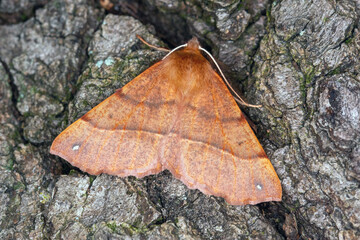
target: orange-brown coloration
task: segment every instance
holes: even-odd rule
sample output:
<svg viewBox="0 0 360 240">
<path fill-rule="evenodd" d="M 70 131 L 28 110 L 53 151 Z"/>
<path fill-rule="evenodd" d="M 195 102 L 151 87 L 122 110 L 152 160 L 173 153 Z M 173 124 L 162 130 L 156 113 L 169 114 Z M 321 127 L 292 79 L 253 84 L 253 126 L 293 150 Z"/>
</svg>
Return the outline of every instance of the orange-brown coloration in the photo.
<svg viewBox="0 0 360 240">
<path fill-rule="evenodd" d="M 222 197 L 230 204 L 236 205 L 253 204 L 268 201 L 281 201 L 282 191 L 280 181 L 274 169 L 246 120 L 223 81 L 200 52 L 198 41 L 194 38 L 182 49 L 174 52 L 163 60 L 155 64 L 71 125 L 54 140 L 50 152 L 65 159 L 75 166 L 91 174 L 105 173 L 124 177 L 131 175 L 138 177 L 154 174 L 167 169 L 190 188 L 196 188 L 204 193 Z"/>
</svg>

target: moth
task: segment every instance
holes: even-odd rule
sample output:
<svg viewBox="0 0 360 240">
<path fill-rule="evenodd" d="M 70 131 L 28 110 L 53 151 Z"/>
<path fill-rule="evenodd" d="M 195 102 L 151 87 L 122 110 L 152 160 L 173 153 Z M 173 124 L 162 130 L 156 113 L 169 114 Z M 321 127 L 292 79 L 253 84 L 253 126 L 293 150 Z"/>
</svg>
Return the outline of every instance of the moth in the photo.
<svg viewBox="0 0 360 240">
<path fill-rule="evenodd" d="M 91 110 L 67 128 L 53 141 L 50 152 L 61 157 L 83 171 L 93 175 L 104 173 L 124 177 L 129 176 L 142 177 L 160 172 L 167 169 L 191 189 L 198 189 L 205 194 L 223 197 L 229 204 L 236 205 L 255 204 L 268 201 L 281 201 L 282 193 L 281 183 L 271 163 L 223 80 L 200 51 L 208 52 L 201 48 L 197 39 L 193 38 L 189 42 L 174 49 L 164 59 L 153 65 Z"/>
</svg>

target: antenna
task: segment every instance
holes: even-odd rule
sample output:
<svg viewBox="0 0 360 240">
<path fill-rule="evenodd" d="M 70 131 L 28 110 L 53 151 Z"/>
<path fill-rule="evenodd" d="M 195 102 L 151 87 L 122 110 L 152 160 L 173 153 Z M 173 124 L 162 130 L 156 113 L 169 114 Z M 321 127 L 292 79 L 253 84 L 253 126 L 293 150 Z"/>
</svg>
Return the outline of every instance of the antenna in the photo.
<svg viewBox="0 0 360 240">
<path fill-rule="evenodd" d="M 146 45 L 150 47 L 151 48 L 153 48 L 160 51 L 164 51 L 169 52 L 170 50 L 166 48 L 160 47 L 155 46 L 145 41 L 140 35 L 136 34 L 136 37 L 142 42 Z"/>
<path fill-rule="evenodd" d="M 163 60 L 167 57 L 172 53 L 180 48 L 188 46 L 186 45 L 188 44 L 184 44 L 182 45 L 181 45 L 173 49 L 165 56 L 164 56 L 162 60 Z"/>
<path fill-rule="evenodd" d="M 235 95 L 234 98 L 237 102 L 243 105 L 250 107 L 260 108 L 262 106 L 260 105 L 254 105 L 246 103 L 236 92 L 232 87 L 226 78 L 218 64 L 213 56 L 205 49 L 199 46 L 199 49 L 203 51 L 209 56 L 216 66 L 222 77 L 224 81 L 228 87 L 232 92 Z"/>
</svg>

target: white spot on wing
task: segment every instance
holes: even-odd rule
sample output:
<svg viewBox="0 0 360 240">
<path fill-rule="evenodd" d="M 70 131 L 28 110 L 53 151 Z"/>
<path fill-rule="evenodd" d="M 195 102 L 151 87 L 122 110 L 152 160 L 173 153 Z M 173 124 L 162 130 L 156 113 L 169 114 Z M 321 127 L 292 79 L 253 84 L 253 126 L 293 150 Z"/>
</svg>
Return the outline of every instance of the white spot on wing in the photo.
<svg viewBox="0 0 360 240">
<path fill-rule="evenodd" d="M 73 145 L 72 149 L 73 151 L 77 151 L 79 149 L 80 145 L 78 144 L 74 144 L 76 145 Z"/>
<path fill-rule="evenodd" d="M 262 190 L 262 185 L 258 184 L 257 183 L 256 187 L 258 190 Z"/>
</svg>

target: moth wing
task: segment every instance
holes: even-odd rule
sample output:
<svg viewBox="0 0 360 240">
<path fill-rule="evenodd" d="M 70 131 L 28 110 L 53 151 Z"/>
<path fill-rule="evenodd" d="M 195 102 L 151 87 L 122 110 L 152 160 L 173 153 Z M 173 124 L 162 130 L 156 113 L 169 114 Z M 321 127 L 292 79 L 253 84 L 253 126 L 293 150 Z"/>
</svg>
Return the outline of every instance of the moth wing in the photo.
<svg viewBox="0 0 360 240">
<path fill-rule="evenodd" d="M 164 154 L 164 168 L 169 169 L 176 177 L 180 179 L 190 188 L 196 188 L 207 194 L 223 197 L 230 204 L 234 205 L 255 204 L 267 201 L 281 201 L 282 192 L 280 181 L 271 163 L 259 142 L 223 81 L 217 73 L 213 72 L 213 77 L 209 80 L 209 84 L 204 84 L 203 89 L 185 108 L 179 120 L 172 130 L 167 141 L 168 145 Z"/>
<path fill-rule="evenodd" d="M 170 119 L 174 111 L 171 89 L 159 74 L 162 67 L 160 62 L 148 69 L 115 93 L 106 99 L 64 130 L 54 141 L 49 152 L 65 159 L 73 165 L 88 173 L 96 175 L 102 173 L 123 176 L 133 175 L 139 177 L 160 172 L 162 170 L 159 159 L 158 150 L 162 143 L 164 134 L 170 129 Z"/>
</svg>

